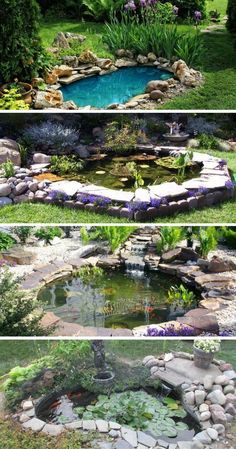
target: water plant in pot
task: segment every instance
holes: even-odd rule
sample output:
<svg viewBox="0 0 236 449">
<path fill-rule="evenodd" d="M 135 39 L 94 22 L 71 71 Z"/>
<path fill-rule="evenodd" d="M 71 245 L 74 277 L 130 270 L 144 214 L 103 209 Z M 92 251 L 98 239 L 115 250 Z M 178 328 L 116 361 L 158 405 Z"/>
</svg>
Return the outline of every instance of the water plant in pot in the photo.
<svg viewBox="0 0 236 449">
<path fill-rule="evenodd" d="M 207 339 L 203 338 L 196 338 L 194 341 L 193 349 L 194 357 L 194 365 L 199 368 L 205 369 L 209 368 L 213 360 L 216 353 L 219 352 L 220 348 L 220 339 L 216 338 L 211 338 Z"/>
<path fill-rule="evenodd" d="M 166 123 L 169 129 L 169 133 L 167 133 L 163 134 L 163 137 L 167 140 L 174 143 L 180 143 L 185 141 L 189 138 L 189 134 L 186 133 L 180 130 L 182 129 L 182 123 L 173 122 L 171 123 Z"/>
<path fill-rule="evenodd" d="M 20 82 L 16 79 L 15 78 L 14 82 L 4 84 L 1 88 L 1 93 L 4 95 L 13 89 L 19 95 L 19 99 L 23 100 L 26 104 L 30 105 L 32 102 L 33 90 L 32 85 L 28 83 Z"/>
</svg>

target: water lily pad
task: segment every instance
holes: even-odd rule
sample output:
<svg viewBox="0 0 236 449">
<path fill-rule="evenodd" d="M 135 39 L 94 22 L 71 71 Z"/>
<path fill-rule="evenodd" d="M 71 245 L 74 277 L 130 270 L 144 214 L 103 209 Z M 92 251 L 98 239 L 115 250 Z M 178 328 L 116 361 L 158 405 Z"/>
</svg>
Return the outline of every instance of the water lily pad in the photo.
<svg viewBox="0 0 236 449">
<path fill-rule="evenodd" d="M 106 173 L 104 170 L 99 170 L 95 172 L 97 175 L 102 175 Z"/>
</svg>

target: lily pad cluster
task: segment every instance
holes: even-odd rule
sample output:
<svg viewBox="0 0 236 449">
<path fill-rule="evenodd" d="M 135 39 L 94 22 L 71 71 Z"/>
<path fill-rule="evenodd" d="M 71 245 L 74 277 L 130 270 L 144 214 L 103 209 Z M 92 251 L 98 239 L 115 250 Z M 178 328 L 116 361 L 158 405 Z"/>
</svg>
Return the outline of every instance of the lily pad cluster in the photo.
<svg viewBox="0 0 236 449">
<path fill-rule="evenodd" d="M 85 407 L 76 407 L 74 410 L 78 417 L 85 420 L 96 419 L 103 419 L 107 421 L 114 421 L 133 428 L 142 430 L 149 431 L 155 436 L 159 436 L 164 435 L 168 437 L 176 437 L 179 431 L 189 429 L 186 423 L 179 421 L 186 417 L 186 412 L 178 401 L 168 397 L 162 400 L 158 399 L 144 391 L 131 391 L 111 394 L 110 396 L 103 395 L 99 395 L 96 403 Z"/>
</svg>

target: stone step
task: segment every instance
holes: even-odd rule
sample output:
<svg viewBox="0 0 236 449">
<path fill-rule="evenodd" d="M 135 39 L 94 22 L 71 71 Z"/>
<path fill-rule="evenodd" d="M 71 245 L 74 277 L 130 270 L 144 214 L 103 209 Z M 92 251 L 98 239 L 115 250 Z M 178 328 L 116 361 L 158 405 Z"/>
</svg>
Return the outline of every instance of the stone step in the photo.
<svg viewBox="0 0 236 449">
<path fill-rule="evenodd" d="M 180 375 L 172 371 L 164 370 L 166 371 L 156 371 L 152 377 L 156 379 L 157 378 L 159 379 L 171 387 L 176 388 L 180 387 L 183 383 L 187 383 L 190 381 L 182 375 Z"/>
</svg>

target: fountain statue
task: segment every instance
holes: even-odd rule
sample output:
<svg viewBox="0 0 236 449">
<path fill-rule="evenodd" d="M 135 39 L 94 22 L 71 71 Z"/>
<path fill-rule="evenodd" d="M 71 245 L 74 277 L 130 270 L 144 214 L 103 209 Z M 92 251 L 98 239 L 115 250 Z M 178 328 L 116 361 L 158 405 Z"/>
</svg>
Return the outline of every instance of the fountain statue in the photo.
<svg viewBox="0 0 236 449">
<path fill-rule="evenodd" d="M 107 383 L 111 382 L 114 378 L 115 377 L 113 372 L 108 369 L 105 358 L 105 353 L 104 342 L 101 340 L 93 340 L 92 343 L 92 349 L 94 353 L 94 364 L 97 370 L 97 374 L 93 376 L 93 380 L 98 383 Z"/>
<path fill-rule="evenodd" d="M 170 132 L 163 135 L 163 136 L 165 139 L 175 143 L 183 142 L 187 140 L 189 138 L 189 134 L 186 133 L 181 131 L 182 125 L 181 123 L 173 122 L 171 123 L 166 123 L 170 130 Z"/>
</svg>

